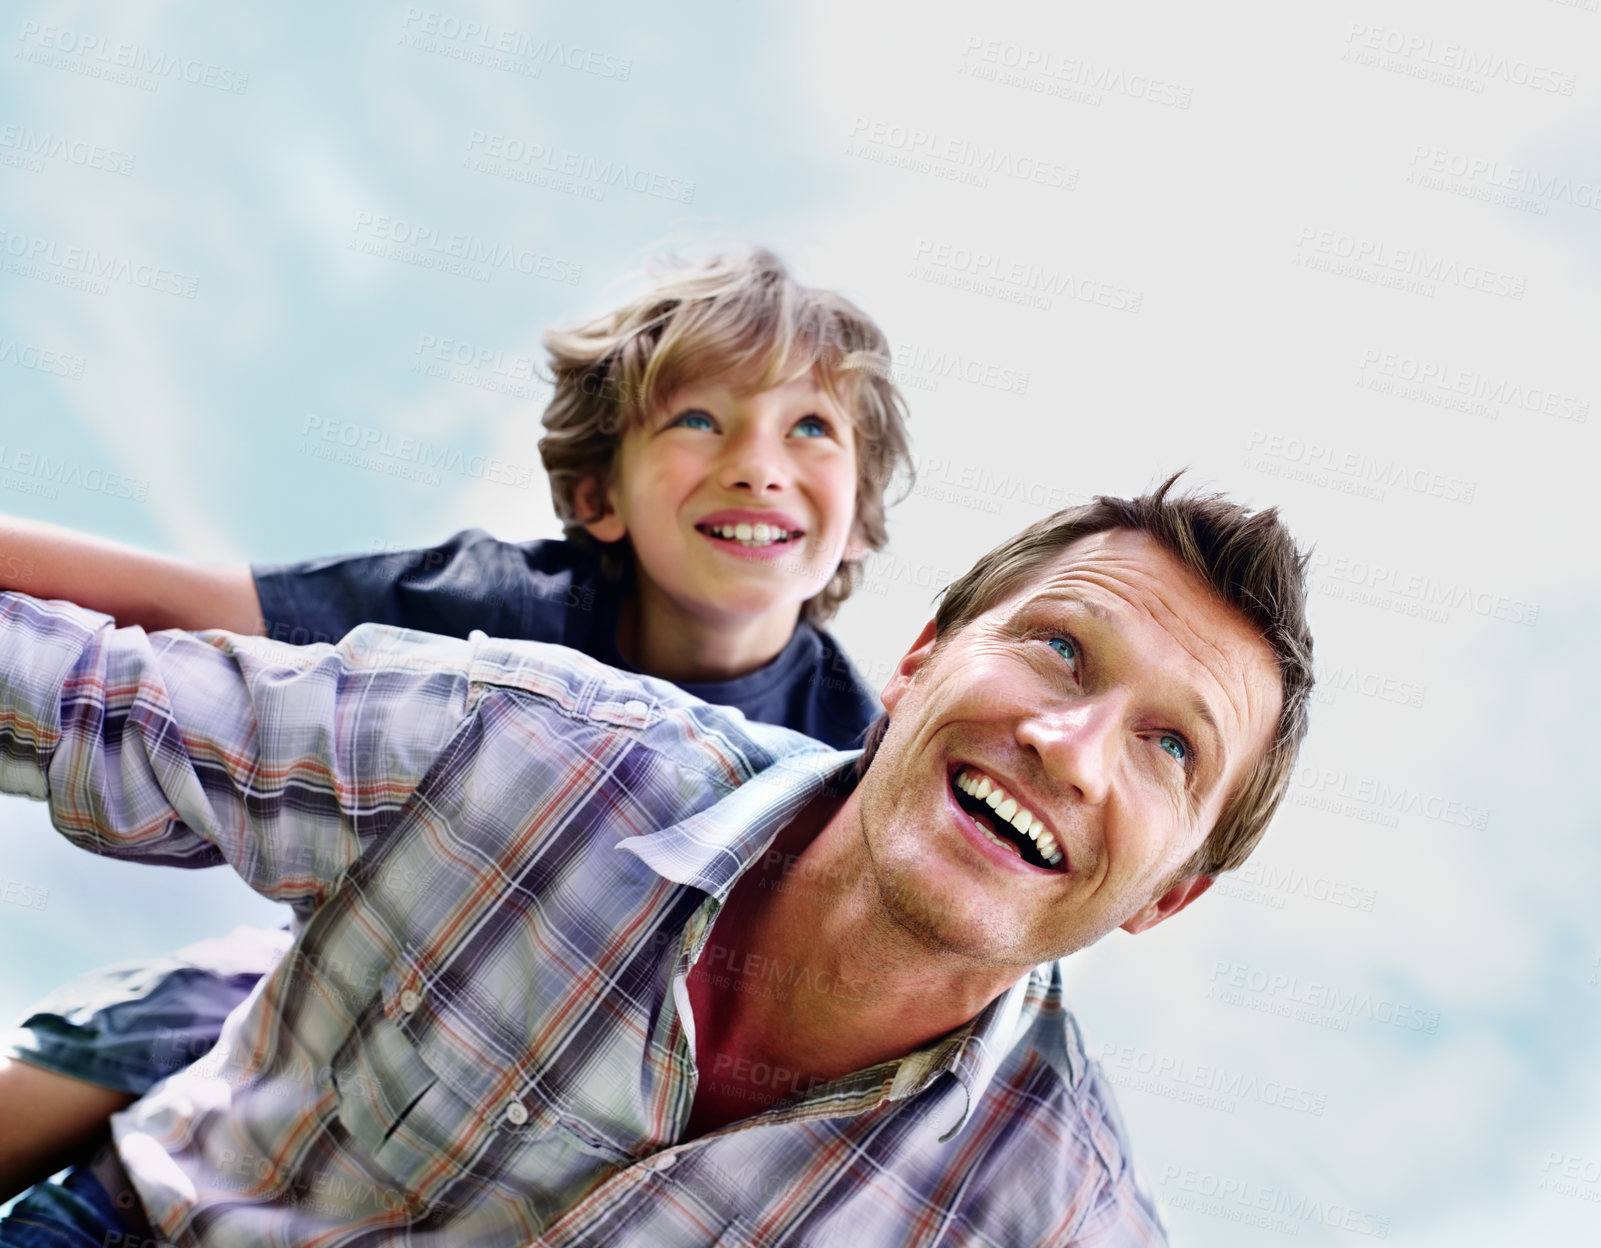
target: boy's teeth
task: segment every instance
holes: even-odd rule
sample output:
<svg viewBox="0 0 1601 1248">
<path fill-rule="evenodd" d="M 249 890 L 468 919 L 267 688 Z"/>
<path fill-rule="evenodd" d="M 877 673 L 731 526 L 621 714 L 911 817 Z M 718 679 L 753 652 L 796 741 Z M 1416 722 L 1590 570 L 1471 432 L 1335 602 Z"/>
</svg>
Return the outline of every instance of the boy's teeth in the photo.
<svg viewBox="0 0 1601 1248">
<path fill-rule="evenodd" d="M 1041 855 L 1052 867 L 1061 861 L 1062 856 L 1052 834 L 1046 830 L 1043 821 L 1005 792 L 1003 788 L 981 773 L 973 773 L 964 768 L 957 775 L 954 782 L 957 788 L 971 797 L 983 801 L 994 810 L 997 817 L 1011 823 L 1016 830 L 1034 840 Z"/>
<path fill-rule="evenodd" d="M 779 526 L 760 523 L 739 522 L 741 523 L 707 526 L 707 531 L 726 540 L 737 541 L 746 546 L 758 546 L 790 541 L 788 531 Z"/>
</svg>

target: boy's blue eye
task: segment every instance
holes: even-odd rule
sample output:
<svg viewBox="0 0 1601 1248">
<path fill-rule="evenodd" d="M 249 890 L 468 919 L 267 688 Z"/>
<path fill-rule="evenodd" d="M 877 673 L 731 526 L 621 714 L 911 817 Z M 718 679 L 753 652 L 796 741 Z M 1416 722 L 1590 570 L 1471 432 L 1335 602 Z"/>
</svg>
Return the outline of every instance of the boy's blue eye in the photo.
<svg viewBox="0 0 1601 1248">
<path fill-rule="evenodd" d="M 672 422 L 672 426 L 714 431 L 716 427 L 715 422 L 709 414 L 703 411 L 696 409 L 681 414 Z"/>
<path fill-rule="evenodd" d="M 1188 758 L 1188 747 L 1183 739 L 1171 734 L 1163 734 L 1158 741 L 1159 747 L 1170 754 L 1177 762 L 1184 763 Z"/>
<path fill-rule="evenodd" d="M 830 431 L 828 425 L 820 418 L 816 416 L 807 416 L 797 423 L 793 431 L 795 435 L 805 438 L 826 437 Z"/>
</svg>

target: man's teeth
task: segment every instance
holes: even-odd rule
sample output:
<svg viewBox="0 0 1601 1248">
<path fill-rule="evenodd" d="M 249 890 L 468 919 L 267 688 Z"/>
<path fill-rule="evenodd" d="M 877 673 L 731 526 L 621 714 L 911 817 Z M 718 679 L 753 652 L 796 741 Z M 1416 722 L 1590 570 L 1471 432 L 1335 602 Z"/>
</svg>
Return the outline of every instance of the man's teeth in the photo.
<svg viewBox="0 0 1601 1248">
<path fill-rule="evenodd" d="M 1008 822 L 1019 832 L 1033 840 L 1041 856 L 1053 867 L 1062 861 L 1063 856 L 1052 834 L 1046 830 L 1043 821 L 1021 805 L 1000 786 L 981 773 L 971 772 L 965 768 L 957 774 L 954 782 L 957 788 L 971 797 L 985 802 L 994 812 L 997 817 Z"/>
<path fill-rule="evenodd" d="M 735 540 L 746 546 L 762 546 L 791 540 L 789 531 L 777 526 L 771 526 L 764 523 L 742 523 L 735 524 L 715 525 L 706 526 L 706 531 L 713 535 L 729 540 Z"/>
</svg>

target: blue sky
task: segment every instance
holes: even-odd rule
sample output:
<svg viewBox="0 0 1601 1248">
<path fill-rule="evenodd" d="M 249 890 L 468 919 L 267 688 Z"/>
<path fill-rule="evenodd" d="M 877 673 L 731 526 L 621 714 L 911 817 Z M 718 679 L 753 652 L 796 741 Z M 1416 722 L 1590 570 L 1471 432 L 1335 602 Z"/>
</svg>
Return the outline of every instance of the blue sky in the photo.
<svg viewBox="0 0 1601 1248">
<path fill-rule="evenodd" d="M 1113 1073 L 1146 1172 L 1181 1244 L 1348 1243 L 1375 1235 L 1406 1245 L 1589 1242 L 1601 1224 L 1601 1097 L 1592 1061 L 1601 1024 L 1596 817 L 1579 788 L 1594 772 L 1584 713 L 1601 696 L 1588 628 L 1600 599 L 1589 507 L 1601 417 L 1596 341 L 1599 13 L 1576 4 L 1458 8 L 1419 0 L 1384 7 L 1138 4 L 1097 11 L 824 3 L 781 14 L 752 6 L 358 5 L 245 13 L 166 7 L 136 14 L 56 3 L 13 6 L 0 102 L 0 508 L 195 558 L 267 561 L 433 541 L 470 524 L 516 539 L 557 533 L 534 450 L 544 389 L 524 375 L 542 327 L 607 307 L 655 252 L 747 240 L 774 246 L 809 281 L 841 288 L 883 321 L 912 404 L 921 483 L 891 514 L 892 544 L 836 627 L 865 670 L 881 679 L 923 622 L 940 579 L 1025 522 L 1096 491 L 1134 492 L 1177 467 L 1256 504 L 1275 503 L 1322 556 L 1312 607 L 1326 687 L 1294 792 L 1251 871 L 1174 923 L 1133 941 L 1120 936 L 1070 962 L 1082 1025 Z M 38 807 L 6 802 L 0 875 L 43 905 L 0 904 L 6 1014 L 73 972 L 271 917 L 273 910 L 216 871 L 187 875 L 89 859 L 58 841 Z M 435 482 L 316 458 L 307 437 L 331 428 L 434 444 L 534 471 L 522 486 L 446 469 Z M 454 234 L 483 253 L 525 257 L 468 276 L 435 268 Z M 1280 1227 L 1241 1226 L 1217 1189 L 1265 1201 Z M 104 290 L 75 287 L 75 254 L 113 261 Z"/>
</svg>

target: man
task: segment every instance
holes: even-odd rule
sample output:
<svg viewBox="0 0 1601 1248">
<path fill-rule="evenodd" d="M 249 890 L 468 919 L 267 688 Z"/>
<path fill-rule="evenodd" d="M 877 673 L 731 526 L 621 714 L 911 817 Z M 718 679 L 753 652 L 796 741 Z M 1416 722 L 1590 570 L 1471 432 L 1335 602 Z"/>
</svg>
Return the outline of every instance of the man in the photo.
<svg viewBox="0 0 1601 1248">
<path fill-rule="evenodd" d="M 229 1020 L 216 1050 L 115 1119 L 116 1150 L 76 1177 L 83 1227 L 133 1233 L 139 1213 L 179 1244 L 1162 1243 L 1105 1085 L 1085 1058 L 1054 961 L 1120 926 L 1138 933 L 1178 913 L 1253 849 L 1284 792 L 1305 727 L 1311 668 L 1301 554 L 1274 514 L 1172 493 L 1170 481 L 1152 495 L 1060 512 L 998 547 L 953 586 L 882 692 L 887 714 L 858 760 L 554 647 L 359 629 L 337 647 L 299 651 L 224 635 L 118 633 L 71 607 L 0 597 L 0 785 L 48 798 L 61 831 L 98 851 L 187 866 L 226 860 L 258 890 L 296 907 L 292 953 Z M 63 1219 L 61 1188 L 48 1187 L 12 1215 Z M 108 1224 L 106 1193 L 118 1190 L 131 1179 L 122 1225 Z"/>
</svg>

